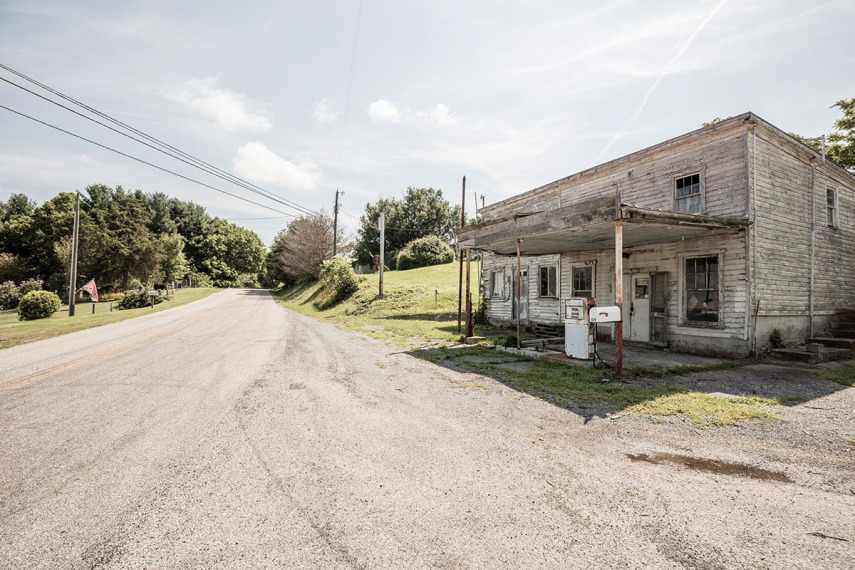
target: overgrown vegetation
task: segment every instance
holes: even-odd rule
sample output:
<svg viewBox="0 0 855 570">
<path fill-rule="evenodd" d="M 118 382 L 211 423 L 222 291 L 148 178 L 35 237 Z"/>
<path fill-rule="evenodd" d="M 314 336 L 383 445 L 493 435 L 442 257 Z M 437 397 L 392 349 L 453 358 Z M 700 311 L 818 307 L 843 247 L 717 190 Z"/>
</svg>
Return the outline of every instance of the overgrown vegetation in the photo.
<svg viewBox="0 0 855 570">
<path fill-rule="evenodd" d="M 344 301 L 352 296 L 359 288 L 358 279 L 350 264 L 344 257 L 337 256 L 329 260 L 324 261 L 321 268 L 320 287 L 317 297 L 314 301 L 314 306 L 321 311 Z"/>
<path fill-rule="evenodd" d="M 780 349 L 785 347 L 782 333 L 778 328 L 774 328 L 770 335 L 770 345 L 772 349 Z"/>
<path fill-rule="evenodd" d="M 37 290 L 33 290 L 22 296 L 17 308 L 19 320 L 32 320 L 49 318 L 55 314 L 61 307 L 61 302 L 58 296 L 53 292 Z"/>
<path fill-rule="evenodd" d="M 826 368 L 815 373 L 822 377 L 842 385 L 855 387 L 855 365 L 849 364 L 842 365 Z"/>
<path fill-rule="evenodd" d="M 399 270 L 405 270 L 443 264 L 453 261 L 454 257 L 454 253 L 449 244 L 439 237 L 434 235 L 416 239 L 406 244 L 396 257 L 396 268 Z"/>
</svg>

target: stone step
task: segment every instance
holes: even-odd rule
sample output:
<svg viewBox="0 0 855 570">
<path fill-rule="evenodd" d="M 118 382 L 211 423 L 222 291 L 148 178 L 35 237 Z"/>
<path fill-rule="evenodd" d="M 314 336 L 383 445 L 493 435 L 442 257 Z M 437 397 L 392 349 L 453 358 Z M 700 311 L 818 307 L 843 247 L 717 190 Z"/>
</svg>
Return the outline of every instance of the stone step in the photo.
<svg viewBox="0 0 855 570">
<path fill-rule="evenodd" d="M 855 338 L 855 329 L 833 329 L 827 332 L 831 337 L 838 338 Z"/>
<path fill-rule="evenodd" d="M 817 337 L 808 339 L 808 343 L 818 343 L 822 344 L 826 347 L 840 348 L 855 351 L 855 338 L 849 337 L 838 337 Z"/>
<path fill-rule="evenodd" d="M 832 316 L 832 322 L 855 322 L 855 312 L 844 312 L 842 313 L 837 313 Z"/>
<path fill-rule="evenodd" d="M 812 352 L 802 349 L 775 349 L 770 352 L 771 357 L 781 360 L 811 364 L 816 364 L 822 362 L 849 358 L 853 353 L 851 349 L 835 348 L 825 348 L 819 352 Z"/>
</svg>

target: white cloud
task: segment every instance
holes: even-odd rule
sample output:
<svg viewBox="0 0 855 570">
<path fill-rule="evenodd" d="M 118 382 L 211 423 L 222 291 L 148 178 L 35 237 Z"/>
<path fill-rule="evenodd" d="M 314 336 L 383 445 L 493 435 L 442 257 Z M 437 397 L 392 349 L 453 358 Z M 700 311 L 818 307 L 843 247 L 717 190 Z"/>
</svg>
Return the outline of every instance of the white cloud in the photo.
<svg viewBox="0 0 855 570">
<path fill-rule="evenodd" d="M 314 116 L 319 123 L 330 123 L 335 121 L 340 113 L 339 111 L 334 111 L 332 108 L 333 102 L 329 99 L 325 98 L 316 102 L 315 105 Z"/>
<path fill-rule="evenodd" d="M 380 99 L 371 104 L 368 109 L 368 113 L 371 119 L 376 122 L 387 122 L 399 124 L 403 122 L 428 124 L 440 127 L 449 126 L 457 123 L 458 119 L 445 104 L 439 103 L 431 109 L 424 111 L 419 110 L 415 111 L 408 109 L 401 110 L 395 103 L 385 99 Z"/>
<path fill-rule="evenodd" d="M 218 126 L 228 131 L 247 130 L 257 133 L 268 131 L 273 127 L 271 121 L 263 115 L 251 112 L 247 108 L 247 96 L 213 87 L 216 81 L 213 77 L 202 80 L 190 80 L 185 83 L 181 91 L 170 98 L 179 102 L 209 118 L 214 119 Z"/>
<path fill-rule="evenodd" d="M 441 127 L 453 125 L 458 122 L 458 119 L 454 116 L 446 105 L 439 103 L 430 111 L 417 113 L 418 118 L 426 122 L 432 123 Z"/>
<path fill-rule="evenodd" d="M 398 123 L 402 122 L 402 116 L 397 106 L 393 103 L 385 99 L 381 99 L 371 103 L 368 109 L 368 113 L 371 119 L 376 122 L 385 122 Z"/>
<path fill-rule="evenodd" d="M 236 175 L 254 182 L 268 184 L 302 190 L 315 190 L 317 180 L 321 173 L 313 161 L 302 161 L 296 164 L 279 156 L 270 150 L 262 142 L 252 142 L 244 145 L 239 148 L 233 162 L 233 168 Z"/>
</svg>

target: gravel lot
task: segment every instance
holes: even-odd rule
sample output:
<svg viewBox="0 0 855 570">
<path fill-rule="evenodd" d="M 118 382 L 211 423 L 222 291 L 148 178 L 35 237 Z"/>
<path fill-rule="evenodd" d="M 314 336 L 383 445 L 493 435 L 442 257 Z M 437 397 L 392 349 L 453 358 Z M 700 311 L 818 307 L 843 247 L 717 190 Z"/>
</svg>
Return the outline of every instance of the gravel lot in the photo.
<svg viewBox="0 0 855 570">
<path fill-rule="evenodd" d="M 680 381 L 709 393 L 751 393 L 752 386 L 772 386 L 783 395 L 802 393 L 811 399 L 776 410 L 786 421 L 704 429 L 627 414 L 582 416 L 513 390 L 492 379 L 425 362 L 397 349 L 281 309 L 264 293 L 225 292 L 199 304 L 199 314 L 181 313 L 133 333 L 124 323 L 85 332 L 123 340 L 122 348 L 0 391 L 0 478 L 0 567 L 573 568 L 849 568 L 855 566 L 855 446 L 843 439 L 854 436 L 855 389 L 838 386 L 800 369 L 764 365 L 684 377 Z M 29 372 L 26 349 L 0 355 L 22 373 Z M 128 339 L 144 334 L 158 341 L 135 344 Z"/>
</svg>

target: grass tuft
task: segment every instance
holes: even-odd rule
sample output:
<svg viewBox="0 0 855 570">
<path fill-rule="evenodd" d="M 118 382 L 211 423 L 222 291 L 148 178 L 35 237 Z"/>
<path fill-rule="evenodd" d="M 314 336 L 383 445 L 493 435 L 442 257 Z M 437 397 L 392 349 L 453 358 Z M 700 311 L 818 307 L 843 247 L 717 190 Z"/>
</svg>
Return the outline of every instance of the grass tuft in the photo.
<svg viewBox="0 0 855 570">
<path fill-rule="evenodd" d="M 826 368 L 816 372 L 819 376 L 845 386 L 855 387 L 855 365 L 848 364 Z"/>
</svg>

